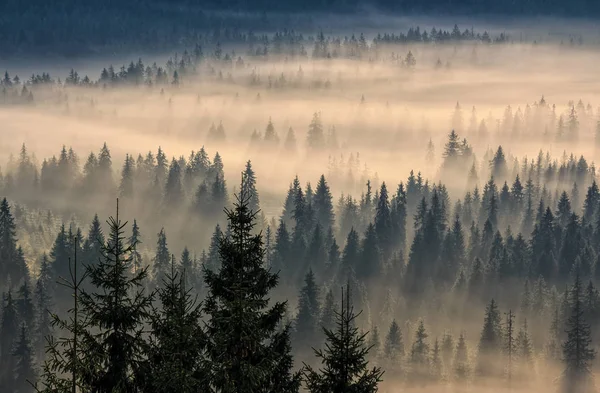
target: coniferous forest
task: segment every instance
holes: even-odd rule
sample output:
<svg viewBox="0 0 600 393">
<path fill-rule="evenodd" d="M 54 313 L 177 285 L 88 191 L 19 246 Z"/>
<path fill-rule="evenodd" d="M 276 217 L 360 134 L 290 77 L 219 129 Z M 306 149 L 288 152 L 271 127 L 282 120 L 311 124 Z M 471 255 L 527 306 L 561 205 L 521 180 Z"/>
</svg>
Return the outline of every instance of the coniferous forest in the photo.
<svg viewBox="0 0 600 393">
<path fill-rule="evenodd" d="M 342 32 L 317 28 L 303 15 L 226 16 L 208 4 L 204 19 L 195 20 L 192 10 L 176 29 L 165 22 L 190 4 L 156 21 L 156 33 L 141 33 L 163 5 L 143 2 L 62 5 L 60 10 L 33 0 L 23 7 L 9 0 L 6 15 L 0 17 L 1 54 L 0 115 L 0 393 L 310 393 L 556 391 L 560 393 L 593 393 L 600 366 L 600 180 L 594 164 L 600 157 L 600 123 L 597 33 L 540 26 L 502 28 L 474 19 L 467 27 L 447 20 L 408 27 L 361 25 L 360 19 Z M 18 11 L 27 21 L 49 10 L 42 24 L 20 32 L 10 14 Z M 122 6 L 122 19 L 111 21 L 101 35 L 96 24 Z M 538 10 L 542 2 L 521 3 L 521 14 L 554 14 Z M 598 12 L 596 4 L 574 2 L 572 14 Z M 405 3 L 377 5 L 390 10 L 416 10 L 421 6 Z M 40 59 L 53 52 L 53 62 L 19 63 L 39 51 Z M 46 35 L 41 33 L 57 20 L 68 21 Z M 499 4 L 505 14 L 517 13 L 515 4 Z M 305 4 L 321 11 L 338 3 Z M 122 65 L 107 53 L 130 56 Z M 241 3 L 224 8 L 240 10 L 250 6 Z M 119 24 L 133 22 L 129 34 Z M 92 58 L 89 48 L 106 57 Z"/>
</svg>

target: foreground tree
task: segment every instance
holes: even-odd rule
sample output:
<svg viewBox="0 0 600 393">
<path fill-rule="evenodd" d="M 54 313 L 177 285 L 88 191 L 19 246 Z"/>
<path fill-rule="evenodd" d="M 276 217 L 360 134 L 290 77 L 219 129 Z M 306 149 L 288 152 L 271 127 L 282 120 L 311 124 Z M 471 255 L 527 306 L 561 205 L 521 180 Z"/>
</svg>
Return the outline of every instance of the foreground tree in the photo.
<svg viewBox="0 0 600 393">
<path fill-rule="evenodd" d="M 336 326 L 335 330 L 324 329 L 327 339 L 324 350 L 315 350 L 316 357 L 320 359 L 323 365 L 323 370 L 315 371 L 311 366 L 305 365 L 305 377 L 307 390 L 312 393 L 345 393 L 349 392 L 364 393 L 377 392 L 379 383 L 384 372 L 378 367 L 368 368 L 367 356 L 371 348 L 366 346 L 366 339 L 367 333 L 361 335 L 355 325 L 355 320 L 360 314 L 355 314 L 350 301 L 350 291 L 346 290 L 345 299 L 342 291 L 342 303 L 340 312 L 335 311 L 336 321 Z"/>
<path fill-rule="evenodd" d="M 148 356 L 148 369 L 146 387 L 146 391 L 182 393 L 189 392 L 206 391 L 206 375 L 203 369 L 204 365 L 202 356 L 205 339 L 200 325 L 201 313 L 201 304 L 197 304 L 191 297 L 190 290 L 185 287 L 185 271 L 180 274 L 176 269 L 173 260 L 170 273 L 167 273 L 162 285 L 157 294 L 161 305 L 160 309 L 154 309 L 151 318 L 151 327 L 150 348 Z"/>
<path fill-rule="evenodd" d="M 107 244 L 102 245 L 102 257 L 98 264 L 87 266 L 87 272 L 93 288 L 92 292 L 83 291 L 81 295 L 81 312 L 87 323 L 82 335 L 81 347 L 85 357 L 81 378 L 92 392 L 105 393 L 136 392 L 139 388 L 142 375 L 144 357 L 147 351 L 143 333 L 144 323 L 148 317 L 151 298 L 144 293 L 143 286 L 147 276 L 147 269 L 142 269 L 132 276 L 132 244 L 125 244 L 124 228 L 128 224 L 120 221 L 118 203 L 116 217 L 110 217 L 108 221 L 110 230 Z"/>
<path fill-rule="evenodd" d="M 291 353 L 289 326 L 282 323 L 288 304 L 277 302 L 269 307 L 268 293 L 278 284 L 278 275 L 267 270 L 264 265 L 264 249 L 261 234 L 253 234 L 257 212 L 251 211 L 249 207 L 251 196 L 247 194 L 243 176 L 240 191 L 232 210 L 225 209 L 231 231 L 231 236 L 221 238 L 219 245 L 221 267 L 217 272 L 204 267 L 204 278 L 208 293 L 203 309 L 209 319 L 206 325 L 206 359 L 210 384 L 208 392 L 232 393 L 265 392 L 293 393 L 299 391 L 300 375 L 292 372 L 293 363 Z"/>
</svg>

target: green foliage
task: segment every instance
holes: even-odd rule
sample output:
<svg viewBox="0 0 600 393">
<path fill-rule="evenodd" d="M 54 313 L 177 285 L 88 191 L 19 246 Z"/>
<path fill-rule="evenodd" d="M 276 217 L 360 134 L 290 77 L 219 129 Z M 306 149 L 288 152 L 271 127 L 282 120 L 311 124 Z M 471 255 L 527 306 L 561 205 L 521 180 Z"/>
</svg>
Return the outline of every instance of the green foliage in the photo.
<svg viewBox="0 0 600 393">
<path fill-rule="evenodd" d="M 324 350 L 315 350 L 316 357 L 321 360 L 323 367 L 319 372 L 305 364 L 304 376 L 307 390 L 312 393 L 335 393 L 358 392 L 362 393 L 377 392 L 383 373 L 377 366 L 369 370 L 367 358 L 370 348 L 366 347 L 366 333 L 361 335 L 354 323 L 359 314 L 355 314 L 350 301 L 349 289 L 346 293 L 346 301 L 342 301 L 341 310 L 335 312 L 336 320 L 335 330 L 324 329 L 327 339 Z"/>
<path fill-rule="evenodd" d="M 204 268 L 204 278 L 208 293 L 203 309 L 209 319 L 206 325 L 207 342 L 206 347 L 206 358 L 210 382 L 210 391 L 227 393 L 232 392 L 266 391 L 297 392 L 299 385 L 299 375 L 292 373 L 288 327 L 278 329 L 285 313 L 286 303 L 275 303 L 270 307 L 267 295 L 278 283 L 278 274 L 270 273 L 264 266 L 264 251 L 261 234 L 252 234 L 255 223 L 256 212 L 251 212 L 249 208 L 250 196 L 244 192 L 245 188 L 242 182 L 241 191 L 232 210 L 225 209 L 232 235 L 221 239 L 219 246 L 219 253 L 222 265 L 218 272 Z"/>
</svg>

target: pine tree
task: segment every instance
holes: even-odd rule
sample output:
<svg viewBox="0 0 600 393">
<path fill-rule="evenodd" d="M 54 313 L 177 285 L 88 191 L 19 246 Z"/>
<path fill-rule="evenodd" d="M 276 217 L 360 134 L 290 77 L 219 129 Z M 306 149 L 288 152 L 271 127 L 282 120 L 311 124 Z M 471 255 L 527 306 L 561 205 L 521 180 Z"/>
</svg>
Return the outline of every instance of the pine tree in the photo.
<svg viewBox="0 0 600 393">
<path fill-rule="evenodd" d="M 208 292 L 203 309 L 208 318 L 205 331 L 207 335 L 206 352 L 206 361 L 213 391 L 225 393 L 242 393 L 254 391 L 298 392 L 300 374 L 293 374 L 289 340 L 289 326 L 278 329 L 286 310 L 286 303 L 275 303 L 269 308 L 268 293 L 277 286 L 278 276 L 265 269 L 262 236 L 252 234 L 257 212 L 250 212 L 249 205 L 251 196 L 246 194 L 242 179 L 241 193 L 237 197 L 232 210 L 225 209 L 231 230 L 231 235 L 222 239 L 219 245 L 219 252 L 222 264 L 219 270 L 215 271 L 204 268 L 204 279 Z"/>
<path fill-rule="evenodd" d="M 102 245 L 102 257 L 98 264 L 86 267 L 94 289 L 90 292 L 84 290 L 81 294 L 81 312 L 87 322 L 81 344 L 88 365 L 95 365 L 90 368 L 84 368 L 82 378 L 92 391 L 101 392 L 134 392 L 144 378 L 142 374 L 146 343 L 142 335 L 152 299 L 144 293 L 143 286 L 147 276 L 147 268 L 132 276 L 130 273 L 132 269 L 132 244 L 125 244 L 124 229 L 127 223 L 120 221 L 118 203 L 116 217 L 110 217 L 108 223 L 110 232 L 106 244 Z"/>
<path fill-rule="evenodd" d="M 368 356 L 370 348 L 366 346 L 366 333 L 361 335 L 355 325 L 355 320 L 360 314 L 355 314 L 350 301 L 350 293 L 348 289 L 345 294 L 346 298 L 342 301 L 341 310 L 335 312 L 336 320 L 335 330 L 324 329 L 327 339 L 325 350 L 315 350 L 316 357 L 321 360 L 323 368 L 317 372 L 310 366 L 305 364 L 304 372 L 306 388 L 310 393 L 344 393 L 348 392 L 373 393 L 378 391 L 377 386 L 381 380 L 383 373 L 379 367 L 368 368 Z M 342 290 L 342 300 L 344 295 Z"/>
<path fill-rule="evenodd" d="M 30 343 L 28 331 L 25 323 L 22 322 L 19 336 L 15 344 L 12 354 L 15 359 L 14 376 L 14 383 L 13 387 L 15 393 L 30 393 L 34 391 L 33 387 L 36 382 L 36 375 L 35 366 L 33 358 L 33 351 Z"/>
<path fill-rule="evenodd" d="M 591 337 L 590 326 L 585 320 L 584 316 L 583 297 L 583 290 L 579 274 L 577 270 L 575 281 L 570 293 L 570 315 L 567 322 L 567 337 L 562 346 L 563 352 L 563 360 L 565 364 L 565 369 L 562 375 L 562 392 L 591 392 L 595 390 L 591 369 L 591 363 L 595 357 L 595 352 L 591 346 Z"/>
<path fill-rule="evenodd" d="M 150 314 L 150 325 L 151 329 L 147 368 L 146 370 L 147 380 L 144 387 L 146 391 L 181 393 L 185 392 L 208 391 L 208 376 L 204 367 L 203 353 L 205 342 L 205 337 L 201 327 L 201 304 L 197 304 L 191 297 L 190 289 L 185 284 L 187 271 L 180 273 L 176 270 L 174 260 L 171 264 L 171 270 L 166 274 L 162 284 L 157 293 L 161 308 L 154 308 Z"/>
</svg>

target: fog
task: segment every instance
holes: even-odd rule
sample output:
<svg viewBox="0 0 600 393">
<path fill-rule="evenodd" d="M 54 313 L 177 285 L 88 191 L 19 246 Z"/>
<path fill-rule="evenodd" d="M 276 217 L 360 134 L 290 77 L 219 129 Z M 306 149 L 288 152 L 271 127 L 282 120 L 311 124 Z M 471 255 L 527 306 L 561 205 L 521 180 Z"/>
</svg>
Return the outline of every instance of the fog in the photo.
<svg viewBox="0 0 600 393">
<path fill-rule="evenodd" d="M 310 183 L 313 190 L 323 174 L 331 190 L 336 217 L 332 235 L 342 251 L 349 232 L 343 217 L 344 197 L 352 196 L 358 202 L 366 194 L 368 180 L 376 194 L 384 181 L 391 198 L 414 170 L 432 187 L 443 184 L 449 196 L 443 233 L 451 232 L 454 215 L 465 214 L 454 206 L 476 187 L 480 193 L 496 170 L 491 162 L 500 145 L 506 158 L 506 169 L 496 181 L 498 195 L 505 180 L 509 188 L 518 174 L 533 172 L 534 162 L 554 170 L 584 157 L 587 165 L 577 182 L 579 201 L 571 194 L 573 212 L 582 213 L 586 191 L 596 176 L 594 166 L 599 157 L 600 92 L 598 34 L 586 21 L 519 21 L 457 20 L 462 30 L 488 31 L 492 37 L 508 34 L 506 42 L 484 43 L 477 39 L 430 43 L 371 42 L 377 35 L 418 25 L 427 33 L 434 27 L 452 30 L 455 21 L 394 18 L 372 13 L 356 22 L 356 28 L 344 28 L 349 23 L 333 20 L 325 34 L 331 52 L 334 38 L 364 34 L 368 48 L 357 47 L 355 55 L 347 56 L 312 56 L 316 40 L 305 41 L 307 56 L 280 54 L 250 57 L 248 45 L 203 45 L 204 57 L 193 72 L 180 72 L 175 85 L 171 69 L 166 84 L 98 83 L 93 85 L 55 84 L 27 85 L 34 101 L 19 103 L 21 87 L 0 97 L 0 162 L 5 185 L 10 174 L 16 184 L 3 189 L 10 201 L 29 210 L 29 217 L 18 217 L 17 223 L 30 222 L 31 228 L 18 227 L 19 244 L 23 246 L 29 267 L 37 272 L 42 254 L 50 252 L 61 222 L 72 223 L 86 233 L 95 212 L 102 222 L 114 211 L 116 197 L 127 220 L 138 219 L 143 235 L 141 251 L 148 264 L 156 252 L 156 235 L 164 226 L 170 251 L 178 257 L 186 245 L 196 257 L 209 248 L 216 222 L 225 227 L 225 218 L 217 205 L 192 214 L 201 180 L 194 181 L 175 204 L 162 203 L 163 191 L 135 182 L 136 191 L 126 198 L 119 187 L 126 155 L 135 159 L 161 148 L 169 163 L 205 148 L 212 163 L 217 151 L 223 162 L 229 205 L 239 188 L 242 172 L 250 159 L 265 219 L 258 229 L 276 232 L 290 186 L 297 175 L 301 188 Z M 424 318 L 430 348 L 449 331 L 455 339 L 464 331 L 471 372 L 459 383 L 448 361 L 440 379 L 419 376 L 418 367 L 404 359 L 393 364 L 382 355 L 371 360 L 387 369 L 381 391 L 547 391 L 555 388 L 562 369 L 559 358 L 548 359 L 549 326 L 571 273 L 545 278 L 548 286 L 539 292 L 547 310 L 537 313 L 533 305 L 517 317 L 515 334 L 528 318 L 533 351 L 529 363 L 507 371 L 503 351 L 491 355 L 498 376 L 474 378 L 485 306 L 492 296 L 498 301 L 502 322 L 506 311 L 523 309 L 524 282 L 537 283 L 538 275 L 532 271 L 488 286 L 479 298 L 457 292 L 460 271 L 470 276 L 474 269 L 472 254 L 446 283 L 435 285 L 433 274 L 423 277 L 424 292 L 403 294 L 404 279 L 386 273 L 358 283 L 359 303 L 364 312 L 358 324 L 366 332 L 379 325 L 382 347 L 390 322 L 398 320 L 408 359 L 419 318 Z M 115 55 L 46 64 L 9 62 L 0 66 L 23 81 L 30 75 L 47 72 L 65 82 L 71 68 L 94 81 L 112 63 L 116 71 L 141 57 L 146 65 L 165 66 L 169 59 L 182 59 L 180 53 Z M 22 181 L 19 155 L 24 144 L 38 182 L 44 183 L 42 163 L 60 155 L 63 145 L 77 153 L 79 170 L 69 187 L 44 193 Z M 106 142 L 112 162 L 112 184 L 99 182 L 86 192 L 84 166 L 91 151 L 96 154 Z M 554 213 L 561 191 L 573 192 L 572 177 L 537 179 L 536 199 L 531 202 L 534 216 L 540 199 Z M 391 261 L 401 259 L 401 277 L 406 277 L 415 234 L 419 200 L 408 202 L 405 243 L 384 257 Z M 528 242 L 534 229 L 522 224 L 521 210 L 502 210 L 493 229 L 506 238 L 528 229 L 523 235 Z M 461 143 L 465 137 L 473 153 L 462 164 L 449 167 L 444 153 L 451 129 L 456 131 Z M 288 279 L 273 297 L 290 301 L 289 319 L 294 320 L 303 273 Z M 330 288 L 337 292 L 338 276 L 316 270 L 322 301 Z M 316 117 L 322 123 L 323 137 L 317 149 L 313 146 L 308 132 Z M 351 222 L 362 242 L 373 214 Z M 44 231 L 34 228 L 48 210 L 55 217 Z M 483 231 L 487 212 L 480 214 L 478 205 L 472 224 Z M 262 139 L 271 122 L 277 137 L 269 142 Z M 471 221 L 464 218 L 462 229 L 467 244 Z M 594 254 L 589 277 L 599 278 Z M 300 359 L 309 362 L 312 354 L 297 348 Z M 576 130 L 568 127 L 574 109 L 577 117 Z M 290 128 L 295 136 L 296 145 L 287 145 Z M 529 375 L 521 375 L 522 367 L 532 367 Z M 214 136 L 221 125 L 226 137 Z M 478 174 L 474 181 L 470 173 L 472 166 Z M 303 33 L 316 37 L 318 29 Z M 406 59 L 410 50 L 415 64 Z M 598 243 L 589 244 L 597 252 Z M 221 48 L 219 59 L 213 53 Z"/>
</svg>

